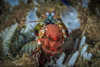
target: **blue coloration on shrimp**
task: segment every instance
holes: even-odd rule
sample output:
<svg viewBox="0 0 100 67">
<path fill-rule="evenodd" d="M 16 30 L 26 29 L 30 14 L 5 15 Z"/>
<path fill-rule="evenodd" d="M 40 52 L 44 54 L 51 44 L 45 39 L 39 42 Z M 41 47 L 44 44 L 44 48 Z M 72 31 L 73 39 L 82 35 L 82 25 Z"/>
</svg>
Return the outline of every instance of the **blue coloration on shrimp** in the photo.
<svg viewBox="0 0 100 67">
<path fill-rule="evenodd" d="M 66 0 L 62 0 L 62 2 L 68 6 L 70 6 L 70 5 Z"/>
</svg>

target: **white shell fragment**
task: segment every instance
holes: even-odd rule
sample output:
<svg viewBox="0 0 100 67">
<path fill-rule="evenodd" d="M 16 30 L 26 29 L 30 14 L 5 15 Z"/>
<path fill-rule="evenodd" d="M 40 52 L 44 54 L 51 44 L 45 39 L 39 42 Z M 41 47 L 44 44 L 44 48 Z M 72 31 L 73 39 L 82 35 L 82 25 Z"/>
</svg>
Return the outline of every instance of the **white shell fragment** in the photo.
<svg viewBox="0 0 100 67">
<path fill-rule="evenodd" d="M 88 47 L 87 43 L 83 48 L 81 52 L 81 56 L 83 56 L 83 59 L 86 60 L 90 61 L 92 56 L 92 53 L 87 53 L 86 51 Z"/>
<path fill-rule="evenodd" d="M 11 0 L 3 0 L 8 3 L 13 7 L 19 5 L 19 0 L 13 0 L 15 1 Z"/>
<path fill-rule="evenodd" d="M 76 51 L 71 58 L 68 63 L 67 66 L 71 66 L 70 67 L 74 66 L 75 63 L 79 55 L 79 51 Z"/>
<path fill-rule="evenodd" d="M 33 0 L 34 5 L 37 5 L 38 4 L 37 0 Z"/>
<path fill-rule="evenodd" d="M 65 56 L 65 53 L 62 53 L 60 57 L 57 61 L 56 63 L 58 64 L 62 64 L 63 61 Z"/>
<path fill-rule="evenodd" d="M 84 56 L 84 60 L 86 60 L 90 61 L 92 57 L 92 53 L 86 53 L 88 52 L 84 53 L 83 58 Z"/>
<path fill-rule="evenodd" d="M 79 50 L 81 50 L 81 47 L 85 44 L 86 38 L 86 36 L 83 36 L 82 38 L 79 46 Z"/>
<path fill-rule="evenodd" d="M 78 37 L 75 42 L 74 50 L 75 49 L 76 49 L 78 45 L 79 41 Z"/>
<path fill-rule="evenodd" d="M 45 67 L 50 67 L 48 66 L 52 67 L 55 67 L 54 60 L 53 61 L 52 56 L 50 56 L 50 62 L 45 65 Z"/>
<path fill-rule="evenodd" d="M 81 56 L 84 55 L 88 47 L 87 43 L 83 48 L 81 52 Z"/>
<path fill-rule="evenodd" d="M 62 53 L 59 59 L 57 59 L 56 64 L 57 67 L 65 67 L 67 66 L 62 64 L 65 57 L 65 53 Z"/>
</svg>

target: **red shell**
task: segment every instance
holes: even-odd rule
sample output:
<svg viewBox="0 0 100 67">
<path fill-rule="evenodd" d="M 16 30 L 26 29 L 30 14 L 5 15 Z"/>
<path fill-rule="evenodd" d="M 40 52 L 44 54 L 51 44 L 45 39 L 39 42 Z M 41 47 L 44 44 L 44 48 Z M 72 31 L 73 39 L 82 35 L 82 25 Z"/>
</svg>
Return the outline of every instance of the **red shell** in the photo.
<svg viewBox="0 0 100 67">
<path fill-rule="evenodd" d="M 43 43 L 42 48 L 43 49 L 45 53 L 50 54 L 52 55 L 57 54 L 57 53 L 62 51 L 62 44 L 64 41 L 64 39 L 62 31 L 57 24 L 48 24 L 50 25 L 46 25 L 47 31 L 46 29 L 45 36 L 41 38 L 41 42 Z"/>
</svg>

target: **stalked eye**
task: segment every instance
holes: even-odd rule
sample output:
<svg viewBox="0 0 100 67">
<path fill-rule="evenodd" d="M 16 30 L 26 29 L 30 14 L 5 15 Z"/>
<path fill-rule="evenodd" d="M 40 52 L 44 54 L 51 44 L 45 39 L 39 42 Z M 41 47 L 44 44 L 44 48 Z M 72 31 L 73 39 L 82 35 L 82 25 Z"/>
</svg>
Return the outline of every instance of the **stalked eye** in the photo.
<svg viewBox="0 0 100 67">
<path fill-rule="evenodd" d="M 46 12 L 46 15 L 49 16 L 49 12 Z"/>
<path fill-rule="evenodd" d="M 51 16 L 54 16 L 56 14 L 53 12 L 52 11 Z"/>
</svg>

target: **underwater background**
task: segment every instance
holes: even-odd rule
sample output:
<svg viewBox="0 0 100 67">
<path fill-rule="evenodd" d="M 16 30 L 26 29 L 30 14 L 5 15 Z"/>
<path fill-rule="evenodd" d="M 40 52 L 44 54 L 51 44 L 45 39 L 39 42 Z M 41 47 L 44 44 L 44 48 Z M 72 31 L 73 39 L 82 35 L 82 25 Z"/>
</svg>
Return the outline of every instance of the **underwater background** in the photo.
<svg viewBox="0 0 100 67">
<path fill-rule="evenodd" d="M 0 3 L 0 67 L 100 67 L 100 0 L 1 0 Z M 63 52 L 59 55 L 57 57 L 51 56 L 49 56 L 49 60 L 46 60 L 45 57 L 40 57 L 41 53 L 41 51 L 34 53 L 31 57 L 30 55 L 39 48 L 37 42 L 37 37 L 34 29 L 36 28 L 35 26 L 39 23 L 43 23 L 46 18 L 45 15 L 48 12 L 55 12 L 55 19 L 56 19 L 63 22 L 67 28 L 69 33 L 69 36 L 65 41 L 62 47 L 63 47 Z M 39 65 L 40 58 L 44 59 L 43 60 L 44 65 L 42 66 Z"/>
</svg>

